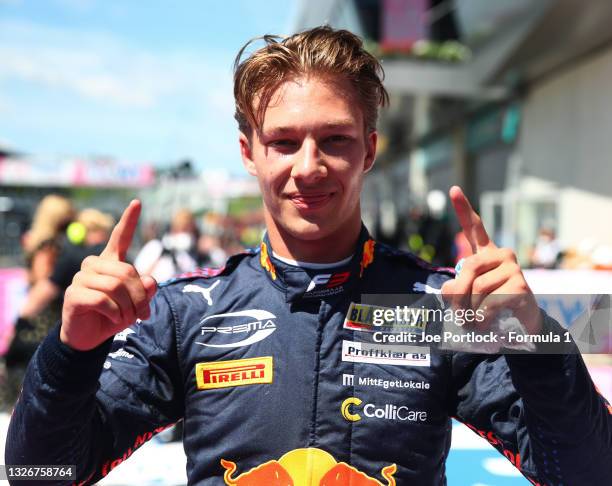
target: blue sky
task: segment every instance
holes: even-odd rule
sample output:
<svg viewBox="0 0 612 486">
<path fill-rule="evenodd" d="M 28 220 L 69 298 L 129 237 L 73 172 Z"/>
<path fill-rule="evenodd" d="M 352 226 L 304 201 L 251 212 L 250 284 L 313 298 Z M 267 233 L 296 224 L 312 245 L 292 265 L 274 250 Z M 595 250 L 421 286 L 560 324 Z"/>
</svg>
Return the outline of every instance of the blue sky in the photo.
<svg viewBox="0 0 612 486">
<path fill-rule="evenodd" d="M 36 155 L 102 155 L 162 165 L 187 157 L 195 161 L 198 168 L 227 168 L 236 174 L 241 172 L 235 123 L 233 119 L 232 65 L 235 54 L 248 39 L 267 33 L 290 34 L 296 8 L 294 0 L 179 0 L 0 0 L 0 143 Z"/>
</svg>

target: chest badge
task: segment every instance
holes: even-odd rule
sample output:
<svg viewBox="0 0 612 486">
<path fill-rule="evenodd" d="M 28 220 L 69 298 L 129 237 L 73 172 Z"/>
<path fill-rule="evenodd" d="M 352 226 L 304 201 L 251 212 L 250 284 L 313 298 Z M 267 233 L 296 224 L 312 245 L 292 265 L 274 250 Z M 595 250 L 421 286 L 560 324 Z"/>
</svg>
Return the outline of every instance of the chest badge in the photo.
<svg viewBox="0 0 612 486">
<path fill-rule="evenodd" d="M 190 284 L 186 285 L 183 289 L 183 293 L 200 293 L 210 307 L 213 305 L 213 301 L 211 295 L 212 290 L 221 282 L 218 280 L 211 285 L 211 286 L 207 288 L 199 286 L 200 285 Z"/>
<path fill-rule="evenodd" d="M 201 363 L 197 363 L 195 369 L 197 388 L 200 390 L 221 388 L 260 384 L 269 384 L 273 382 L 273 356 L 235 360 Z"/>
</svg>

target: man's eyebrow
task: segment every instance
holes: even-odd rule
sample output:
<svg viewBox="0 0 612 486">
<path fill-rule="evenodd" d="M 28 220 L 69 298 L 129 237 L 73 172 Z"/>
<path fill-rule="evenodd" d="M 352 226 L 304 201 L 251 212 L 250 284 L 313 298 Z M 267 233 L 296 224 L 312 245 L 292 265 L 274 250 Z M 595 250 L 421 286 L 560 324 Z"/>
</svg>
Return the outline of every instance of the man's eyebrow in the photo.
<svg viewBox="0 0 612 486">
<path fill-rule="evenodd" d="M 347 119 L 348 120 L 335 120 L 321 124 L 321 128 L 326 130 L 341 129 L 350 129 L 355 127 L 355 122 Z M 275 127 L 267 127 L 262 130 L 263 134 L 270 136 L 271 135 L 275 135 L 293 132 L 300 129 L 298 127 L 288 126 L 277 126 Z"/>
<path fill-rule="evenodd" d="M 326 129 L 333 129 L 337 128 L 339 129 L 354 128 L 356 125 L 354 121 L 352 120 L 338 120 L 334 121 L 331 121 L 327 123 L 323 124 Z"/>
</svg>

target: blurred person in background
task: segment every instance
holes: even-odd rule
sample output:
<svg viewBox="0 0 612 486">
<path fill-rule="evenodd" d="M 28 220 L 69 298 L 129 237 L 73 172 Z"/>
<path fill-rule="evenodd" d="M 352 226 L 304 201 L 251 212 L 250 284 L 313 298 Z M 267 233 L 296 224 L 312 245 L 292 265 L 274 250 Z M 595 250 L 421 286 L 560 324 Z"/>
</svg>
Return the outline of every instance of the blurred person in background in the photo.
<svg viewBox="0 0 612 486">
<path fill-rule="evenodd" d="M 27 273 L 27 278 L 30 295 L 46 283 L 52 273 L 61 249 L 67 244 L 66 229 L 73 220 L 76 213 L 72 202 L 66 197 L 56 194 L 49 194 L 42 199 L 35 210 L 30 229 L 23 235 L 22 244 Z M 28 319 L 18 319 L 14 327 L 11 344 L 4 358 L 7 369 L 6 384 L 1 391 L 4 395 L 0 401 L 5 406 L 12 406 L 16 398 L 27 363 L 39 343 L 61 316 L 61 298 L 52 298 L 42 310 Z"/>
<path fill-rule="evenodd" d="M 82 262 L 87 256 L 99 254 L 107 241 L 114 224 L 114 218 L 96 209 L 84 209 L 78 213 L 77 218 L 72 224 L 77 224 L 76 228 L 81 228 L 78 245 L 61 236 L 55 238 L 64 241 L 61 247 L 54 250 L 57 255 L 50 270 L 44 278 L 41 274 L 28 291 L 15 326 L 15 332 L 5 358 L 10 389 L 14 398 L 19 388 L 24 371 L 39 344 L 60 317 L 64 292 L 71 283 L 74 276 L 78 271 Z"/>
<path fill-rule="evenodd" d="M 447 197 L 441 190 L 432 190 L 427 194 L 425 211 L 423 215 L 416 207 L 411 210 L 409 226 L 416 227 L 417 232 L 409 234 L 408 246 L 411 251 L 424 260 L 438 266 L 448 267 L 454 265 L 453 252 L 453 238 L 450 231 L 447 210 Z"/>
<path fill-rule="evenodd" d="M 147 243 L 152 240 L 158 239 L 161 234 L 158 223 L 155 221 L 154 221 L 143 224 L 140 233 L 140 237 L 141 235 L 140 241 L 143 246 Z"/>
<path fill-rule="evenodd" d="M 535 245 L 532 251 L 530 261 L 530 267 L 535 268 L 550 269 L 557 268 L 561 257 L 561 250 L 559 242 L 556 237 L 553 229 L 549 226 L 542 226 L 539 230 Z"/>
<path fill-rule="evenodd" d="M 222 267 L 225 263 L 228 256 L 222 242 L 222 237 L 228 233 L 229 227 L 229 218 L 213 212 L 207 212 L 201 219 L 201 228 L 202 230 L 197 242 L 198 266 L 202 266 L 216 268 Z"/>
<path fill-rule="evenodd" d="M 58 258 L 52 274 L 49 279 L 49 283 L 56 288 L 54 290 L 60 297 L 71 283 L 74 276 L 80 268 L 82 262 L 87 256 L 99 254 L 107 242 L 115 222 L 114 217 L 95 208 L 88 208 L 80 211 L 75 221 L 74 231 L 77 235 L 71 239 L 70 243 L 64 247 Z M 37 313 L 44 304 L 44 299 L 29 299 L 22 310 L 22 316 L 28 317 Z M 68 230 L 69 238 L 71 235 L 71 226 Z"/>
<path fill-rule="evenodd" d="M 427 254 L 425 259 L 435 265 L 447 267 L 453 265 L 453 238 L 450 231 L 448 218 L 447 205 L 447 197 L 442 190 L 432 190 L 427 195 L 426 201 L 427 205 L 427 211 L 419 227 L 419 232 L 423 239 L 424 245 L 433 249 L 432 254 Z"/>
<path fill-rule="evenodd" d="M 163 235 L 161 239 L 154 238 L 148 241 L 138 253 L 133 263 L 139 273 L 152 276 L 157 282 L 163 282 L 184 273 L 188 273 L 197 269 L 200 259 L 197 246 L 199 235 L 195 219 L 191 211 L 187 209 L 180 209 L 173 215 L 169 231 Z"/>
<path fill-rule="evenodd" d="M 30 287 L 40 280 L 51 276 L 57 256 L 66 239 L 66 229 L 73 220 L 76 213 L 71 201 L 63 196 L 52 194 L 43 198 L 39 204 L 34 214 L 31 228 L 24 235 L 22 241 L 28 275 L 28 282 Z"/>
<path fill-rule="evenodd" d="M 227 256 L 221 245 L 221 241 L 218 236 L 204 233 L 199 237 L 197 247 L 200 260 L 200 266 L 212 267 L 213 268 L 221 268 L 225 263 Z"/>
</svg>

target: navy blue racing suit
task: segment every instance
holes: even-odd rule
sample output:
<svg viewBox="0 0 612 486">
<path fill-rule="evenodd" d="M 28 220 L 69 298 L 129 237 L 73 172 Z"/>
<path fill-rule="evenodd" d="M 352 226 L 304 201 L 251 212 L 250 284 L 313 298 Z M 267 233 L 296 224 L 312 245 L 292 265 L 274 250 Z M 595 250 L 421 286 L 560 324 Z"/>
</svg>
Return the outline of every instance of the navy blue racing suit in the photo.
<svg viewBox="0 0 612 486">
<path fill-rule="evenodd" d="M 162 284 L 152 302 L 151 319 L 135 324 L 90 352 L 77 352 L 60 343 L 58 327 L 46 338 L 33 359 L 11 421 L 6 448 L 6 464 L 77 464 L 78 482 L 93 483 L 117 467 L 154 434 L 183 418 L 188 484 L 217 485 L 446 485 L 445 462 L 450 446 L 452 417 L 461 421 L 503 453 L 534 485 L 604 485 L 612 478 L 612 426 L 610 406 L 594 388 L 580 355 L 483 355 L 410 348 L 375 341 L 373 331 L 380 329 L 378 341 L 394 333 L 373 325 L 373 306 L 359 305 L 366 294 L 434 294 L 453 273 L 433 268 L 411 255 L 375 243 L 363 228 L 353 258 L 335 268 L 321 270 L 290 265 L 274 257 L 265 237 L 260 250 L 231 257 L 223 271 L 203 271 Z M 544 317 L 545 330 L 561 335 L 564 331 L 552 319 Z"/>
</svg>

